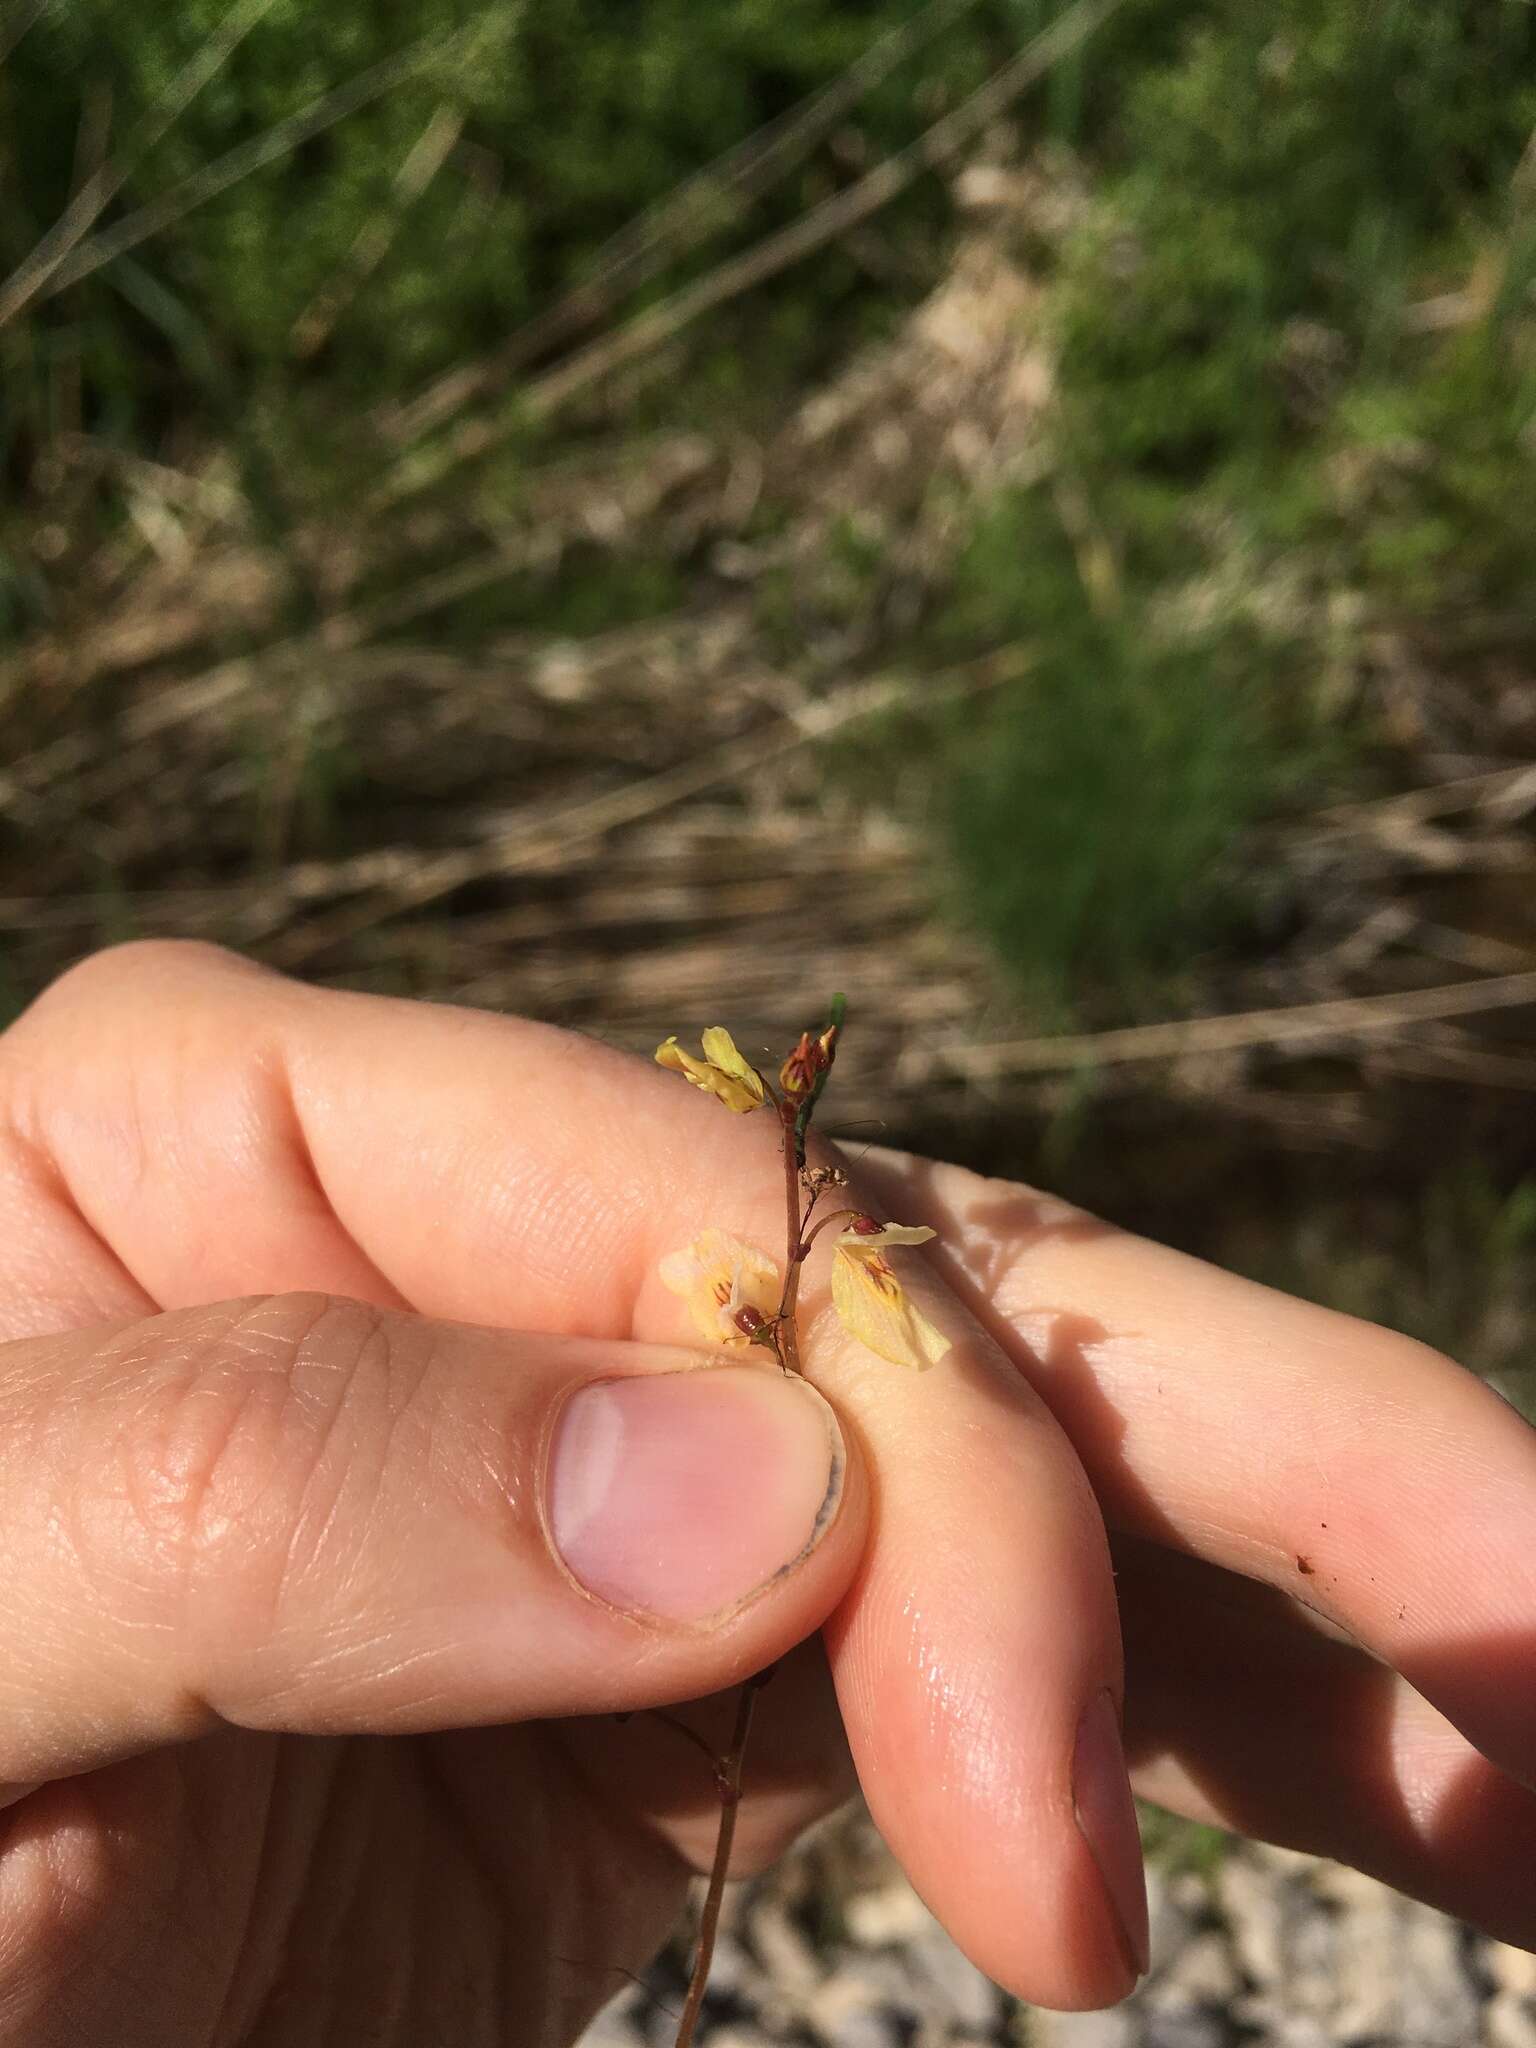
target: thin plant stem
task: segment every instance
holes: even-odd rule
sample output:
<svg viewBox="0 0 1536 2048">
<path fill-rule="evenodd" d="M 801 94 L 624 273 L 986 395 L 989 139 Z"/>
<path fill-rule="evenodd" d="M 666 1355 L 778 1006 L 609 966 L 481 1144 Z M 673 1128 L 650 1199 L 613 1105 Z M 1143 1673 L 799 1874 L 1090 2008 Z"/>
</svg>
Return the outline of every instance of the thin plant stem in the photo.
<svg viewBox="0 0 1536 2048">
<path fill-rule="evenodd" d="M 779 1306 L 776 1327 L 781 1362 L 787 1371 L 801 1372 L 795 1317 L 799 1279 L 803 1258 L 801 1196 L 795 1132 L 795 1109 L 787 1102 L 780 1108 L 783 1163 L 785 1176 L 787 1236 L 784 1286 Z"/>
<path fill-rule="evenodd" d="M 650 1714 L 652 1718 L 672 1729 L 705 1755 L 718 1776 L 720 1761 L 706 1739 L 697 1731 L 677 1716 L 664 1709 L 653 1709 Z"/>
<path fill-rule="evenodd" d="M 687 1996 L 674 2048 L 691 2048 L 709 1977 L 733 1843 L 740 1798 L 743 1763 L 758 1691 L 771 1674 L 771 1668 L 747 1681 L 741 1692 L 730 1748 L 716 1769 L 721 1805 L 721 1817 L 708 1885 L 700 1919 L 697 1948 Z"/>
<path fill-rule="evenodd" d="M 824 1189 L 818 1180 L 809 1181 L 802 1196 L 806 1132 L 831 1064 L 830 1045 L 842 1023 L 846 1006 L 840 993 L 832 999 L 829 1026 L 823 1046 L 826 1057 L 810 1091 L 797 1097 L 785 1072 L 782 1097 L 768 1081 L 763 1084 L 779 1120 L 784 1175 L 786 1231 L 785 1280 L 770 1335 L 784 1371 L 801 1373 L 796 1320 L 799 1281 L 811 1240 L 806 1228 Z M 713 1860 L 700 1920 L 696 1956 L 674 2048 L 691 2048 L 709 1977 L 739 1808 L 744 1758 L 757 1693 L 772 1675 L 772 1665 L 743 1684 L 731 1746 L 715 1767 L 721 1811 Z M 855 1212 L 846 1209 L 826 1218 L 824 1223 Z"/>
<path fill-rule="evenodd" d="M 856 1218 L 862 1213 L 851 1206 L 827 1213 L 814 1228 L 808 1231 L 805 1240 L 805 1248 L 807 1252 L 821 1234 L 837 1223 Z"/>
</svg>

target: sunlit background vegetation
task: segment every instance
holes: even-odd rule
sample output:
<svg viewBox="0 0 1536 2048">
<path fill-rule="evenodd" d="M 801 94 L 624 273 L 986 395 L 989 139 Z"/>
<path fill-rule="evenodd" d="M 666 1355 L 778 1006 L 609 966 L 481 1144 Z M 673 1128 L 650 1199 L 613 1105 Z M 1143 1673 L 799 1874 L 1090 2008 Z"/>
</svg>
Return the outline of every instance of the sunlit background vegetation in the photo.
<svg viewBox="0 0 1536 2048">
<path fill-rule="evenodd" d="M 1514 0 L 345 0 L 5 0 L 0 34 L 0 1018 L 82 952 L 139 933 L 212 937 L 319 980 L 533 1012 L 645 1049 L 665 1032 L 724 1020 L 745 1044 L 781 1042 L 842 986 L 854 1005 L 839 1101 L 848 1128 L 1052 1183 L 1151 1233 L 1450 1347 L 1526 1401 L 1536 1280 L 1536 7 Z"/>
<path fill-rule="evenodd" d="M 12 1011 L 73 956 L 134 932 L 215 937 L 322 980 L 531 1010 L 634 1044 L 718 1016 L 766 1042 L 847 986 L 857 1022 L 843 1107 L 851 1125 L 1050 1180 L 1153 1232 L 1454 1346 L 1519 1394 L 1536 1238 L 1536 833 L 1536 10 L 1519 0 L 1273 0 L 497 0 L 9 0 L 0 36 L 0 1001 Z"/>
</svg>

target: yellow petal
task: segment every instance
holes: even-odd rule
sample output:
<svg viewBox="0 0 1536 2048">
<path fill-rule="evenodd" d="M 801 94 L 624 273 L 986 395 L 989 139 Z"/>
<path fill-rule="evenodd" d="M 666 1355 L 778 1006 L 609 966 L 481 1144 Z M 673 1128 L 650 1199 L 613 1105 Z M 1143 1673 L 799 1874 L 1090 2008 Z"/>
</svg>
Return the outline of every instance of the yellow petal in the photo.
<svg viewBox="0 0 1536 2048">
<path fill-rule="evenodd" d="M 761 1107 L 763 1099 L 762 1092 L 755 1092 L 747 1085 L 711 1066 L 707 1071 L 710 1078 L 700 1084 L 708 1089 L 727 1109 L 740 1114 L 749 1113 Z"/>
<path fill-rule="evenodd" d="M 704 1231 L 691 1245 L 662 1259 L 659 1270 L 664 1285 L 684 1299 L 695 1325 L 709 1342 L 742 1349 L 751 1343 L 750 1335 L 739 1328 L 734 1319 L 741 1306 L 752 1306 L 765 1318 L 777 1311 L 781 1280 L 775 1263 L 753 1247 L 717 1228 Z"/>
<path fill-rule="evenodd" d="M 915 1308 L 885 1258 L 877 1251 L 853 1250 L 839 1242 L 834 1252 L 831 1280 L 833 1303 L 844 1326 L 873 1352 L 893 1363 L 921 1371 L 937 1363 L 951 1348 L 950 1341 Z"/>
<path fill-rule="evenodd" d="M 719 1026 L 707 1028 L 702 1034 L 702 1049 L 710 1064 L 742 1084 L 760 1104 L 765 1098 L 764 1084 L 758 1072 L 744 1059 L 727 1030 Z"/>
<path fill-rule="evenodd" d="M 932 1240 L 937 1234 L 931 1227 L 886 1224 L 877 1231 L 861 1232 L 851 1229 L 840 1234 L 836 1242 L 855 1251 L 861 1248 L 879 1249 L 889 1245 L 906 1246 L 918 1245 Z"/>
<path fill-rule="evenodd" d="M 673 1035 L 655 1053 L 656 1062 L 671 1070 L 682 1073 L 692 1084 L 714 1096 L 733 1112 L 747 1113 L 761 1106 L 764 1096 L 762 1080 L 741 1060 L 727 1034 L 720 1032 L 738 1063 L 751 1078 L 747 1081 L 708 1060 L 700 1060 L 680 1046 Z M 706 1042 L 713 1033 L 705 1033 Z"/>
<path fill-rule="evenodd" d="M 674 1034 L 656 1050 L 655 1059 L 657 1063 L 682 1074 L 697 1086 L 709 1088 L 709 1075 L 714 1071 L 707 1063 L 680 1046 Z"/>
</svg>

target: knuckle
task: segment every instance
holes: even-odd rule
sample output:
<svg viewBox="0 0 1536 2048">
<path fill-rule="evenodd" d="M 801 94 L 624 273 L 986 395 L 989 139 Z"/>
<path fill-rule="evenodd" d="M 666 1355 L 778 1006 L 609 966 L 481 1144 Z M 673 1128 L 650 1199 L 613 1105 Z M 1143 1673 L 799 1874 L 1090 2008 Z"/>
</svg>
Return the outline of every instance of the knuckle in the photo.
<svg viewBox="0 0 1536 2048">
<path fill-rule="evenodd" d="M 152 1003 L 174 988 L 177 1008 L 186 1009 L 189 985 L 250 964 L 214 945 L 192 940 L 141 939 L 102 948 L 69 966 L 41 991 L 0 1036 L 0 1120 L 8 1131 L 51 1151 L 50 1130 L 62 1105 L 78 1116 L 82 1098 L 89 1099 L 89 1083 L 117 1070 L 116 1062 L 101 1061 L 102 1042 L 122 1044 L 124 1016 L 148 995 Z"/>
<path fill-rule="evenodd" d="M 242 956 L 212 942 L 177 938 L 145 938 L 128 940 L 99 949 L 64 970 L 43 993 L 35 1007 L 58 1006 L 84 1000 L 94 1003 L 114 988 L 145 988 L 169 981 L 183 982 L 190 976 L 253 970 L 253 965 Z"/>
</svg>

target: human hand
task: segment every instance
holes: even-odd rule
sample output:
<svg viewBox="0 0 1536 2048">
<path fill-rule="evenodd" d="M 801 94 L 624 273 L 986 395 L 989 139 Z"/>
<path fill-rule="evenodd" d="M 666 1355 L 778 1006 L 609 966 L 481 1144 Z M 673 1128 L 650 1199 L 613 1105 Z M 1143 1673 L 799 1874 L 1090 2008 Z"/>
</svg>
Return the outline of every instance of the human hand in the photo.
<svg viewBox="0 0 1536 2048">
<path fill-rule="evenodd" d="M 684 1903 L 687 1861 L 720 1810 L 707 1767 L 675 1729 L 622 1726 L 613 1716 L 734 1686 L 777 1660 L 787 1716 L 754 1761 L 776 1832 L 793 1832 L 847 1785 L 823 1661 L 792 1655 L 848 1589 L 868 1531 L 866 1479 L 820 1394 L 771 1368 L 594 1334 L 512 1335 L 403 1313 L 404 1296 L 332 1211 L 264 997 L 297 993 L 224 957 L 170 948 L 109 955 L 56 989 L 0 1043 L 0 2037 L 23 2048 L 211 2048 L 211 2044 L 565 2044 L 660 1944 Z M 468 1266 L 432 1248 L 455 1223 L 432 1212 L 433 1160 L 421 1152 L 362 1201 L 374 1213 L 395 1203 L 410 1256 L 467 1284 Z M 364 1153 L 392 1116 L 385 1089 L 341 1144 Z M 455 1159 L 482 1133 L 464 1126 L 432 1137 Z M 562 1259 L 562 1218 L 549 1210 L 551 1260 Z M 565 1738 L 590 1714 L 580 1752 Z"/>
<path fill-rule="evenodd" d="M 923 1305 L 960 1340 L 941 1371 L 912 1380 L 853 1352 L 828 1316 L 810 1323 L 806 1359 L 874 1473 L 875 1537 L 827 1631 L 847 1728 L 871 1806 L 922 1891 L 984 1968 L 1041 2002 L 1092 2003 L 1121 1994 L 1132 1973 L 1099 1870 L 1116 1874 L 1134 1946 L 1137 1885 L 1100 1698 L 1119 1689 L 1115 1611 L 1097 1510 L 1081 1468 L 1028 1378 L 1057 1406 L 1116 1519 L 1141 1532 L 1130 1611 L 1133 1748 L 1162 1751 L 1147 1782 L 1157 1797 L 1344 1854 L 1513 1937 L 1529 1931 L 1530 1800 L 1430 1709 L 1403 1704 L 1400 1681 L 1276 1614 L 1250 1614 L 1231 1568 L 1284 1585 L 1305 1558 L 1307 1595 L 1400 1662 L 1482 1746 L 1529 1772 L 1514 1621 L 1532 1605 L 1530 1434 L 1495 1398 L 1415 1346 L 1237 1283 L 1005 1186 L 884 1159 L 867 1166 L 861 1198 L 951 1229 L 950 1277 L 994 1323 L 994 1345 L 935 1289 Z M 71 1330 L 249 1292 L 305 1286 L 415 1311 L 601 1338 L 679 1336 L 679 1304 L 654 1279 L 656 1259 L 711 1221 L 772 1243 L 778 1184 L 769 1144 L 656 1073 L 538 1026 L 306 990 L 198 948 L 133 948 L 99 958 L 58 986 L 0 1046 L 16 1217 L 0 1261 L 11 1328 Z M 676 1906 L 676 1851 L 707 1861 L 714 1802 L 675 1732 L 644 1718 L 359 1747 L 368 1755 L 456 1751 L 474 1821 L 504 1852 L 473 1869 L 478 1951 L 466 1918 L 409 1910 L 376 1859 L 350 1885 L 351 1951 L 415 1957 L 417 1983 L 482 2000 L 509 2040 L 534 2039 L 529 2012 L 565 1983 L 568 2015 Z M 240 1786 L 258 1736 L 226 1733 L 32 1795 L 13 1817 L 9 1854 L 59 1841 L 96 1842 L 102 1793 L 139 1772 L 142 1821 L 178 1814 L 222 1864 L 260 1834 L 260 1801 Z M 848 1783 L 837 1719 L 813 1656 L 799 1655 L 767 1695 L 742 1833 L 743 1867 L 765 1860 Z M 339 1951 L 322 1834 L 318 1862 L 296 1847 L 283 1873 L 299 1968 L 232 1876 L 199 1965 L 287 1988 L 289 2013 L 146 2040 L 299 2040 L 305 1980 Z M 53 1959 L 88 2001 L 123 1953 L 147 1982 L 189 1949 L 143 1901 L 166 1839 L 127 1872 L 101 1866 Z M 595 1787 L 599 1834 L 554 1837 L 592 1887 L 576 1952 L 533 1876 L 505 1837 L 554 1757 Z M 1286 1672 L 1305 1648 L 1319 1701 L 1298 1749 L 1285 1709 L 1240 1731 L 1208 1695 L 1249 1682 L 1222 1661 L 1236 1648 Z M 430 1602 L 409 1676 L 445 1725 L 530 1710 L 505 1674 L 470 1706 L 443 1680 L 456 1652 Z M 412 1868 L 454 1853 L 441 1821 L 414 1836 L 399 1798 L 364 1792 L 351 1803 Z M 800 1618 L 837 1599 L 861 1534 L 854 1501 L 790 1585 L 813 1581 Z M 775 1653 L 767 1597 L 733 1624 L 743 1632 L 700 1685 L 726 1680 Z M 1297 1534 L 1311 1476 L 1330 1472 L 1339 1510 L 1306 1553 Z M 1098 1795 L 1073 1784 L 1077 1729 L 1087 1711 L 1102 1775 Z M 1211 1318 L 1219 1320 L 1237 1412 L 1208 1390 Z M 47 1603 L 12 1599 L 0 1645 L 50 1621 Z M 1243 1457 L 1250 1438 L 1281 1452 L 1262 1495 Z M 1417 1475 L 1435 1488 L 1436 1551 L 1407 1492 Z M 506 1926 L 515 1928 L 519 1990 L 494 1984 Z M 1492 1681 L 1476 1668 L 1502 1614 L 1507 1655 Z M 1392 1426 L 1366 1449 L 1351 1434 L 1376 1401 Z M 1178 1396 L 1197 1399 L 1210 1455 L 1190 1458 L 1191 1413 Z M 690 1690 L 665 1652 L 653 1699 Z M 208 1772 L 179 1809 L 167 1798 L 201 1757 Z M 11 1942 L 37 1980 L 51 1946 Z M 336 2042 L 349 2022 L 342 1997 L 321 2033 Z M 324 1743 L 283 1746 L 298 1766 Z"/>
</svg>

